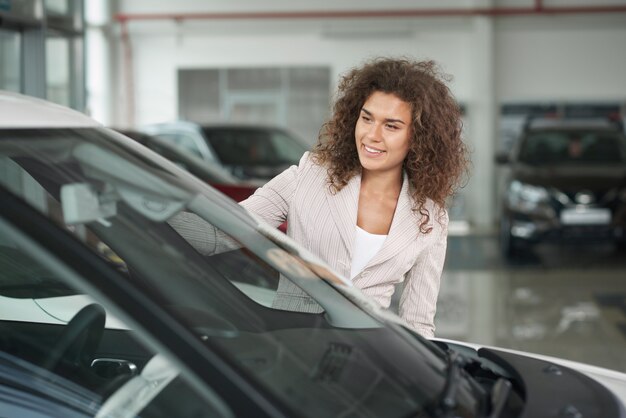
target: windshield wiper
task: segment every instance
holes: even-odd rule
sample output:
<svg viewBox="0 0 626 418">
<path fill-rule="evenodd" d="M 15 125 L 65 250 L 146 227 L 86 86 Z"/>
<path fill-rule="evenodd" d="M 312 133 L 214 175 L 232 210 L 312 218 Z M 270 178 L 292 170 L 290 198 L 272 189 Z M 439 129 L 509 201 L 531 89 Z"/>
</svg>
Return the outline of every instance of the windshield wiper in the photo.
<svg viewBox="0 0 626 418">
<path fill-rule="evenodd" d="M 503 411 L 512 388 L 512 384 L 507 380 L 503 378 L 499 378 L 496 382 L 492 388 L 490 395 L 491 405 L 491 412 L 488 418 L 499 418 Z"/>
<path fill-rule="evenodd" d="M 435 402 L 435 404 L 430 406 L 428 409 L 431 415 L 436 418 L 451 418 L 453 415 L 453 411 L 457 408 L 456 394 L 460 381 L 460 373 L 465 363 L 464 357 L 453 351 L 448 351 L 447 356 L 447 363 L 448 365 L 445 384 L 441 393 Z"/>
<path fill-rule="evenodd" d="M 457 398 L 457 390 L 463 380 L 461 373 L 466 367 L 475 364 L 476 360 L 471 358 L 467 358 L 455 351 L 449 349 L 446 354 L 447 369 L 444 387 L 439 396 L 429 405 L 424 408 L 432 418 L 451 418 L 455 416 L 455 411 L 458 405 Z M 478 415 L 487 418 L 500 418 L 505 409 L 512 387 L 511 382 L 505 378 L 499 377 L 494 384 L 489 392 L 485 391 L 472 377 L 469 377 L 469 384 L 481 406 Z"/>
</svg>

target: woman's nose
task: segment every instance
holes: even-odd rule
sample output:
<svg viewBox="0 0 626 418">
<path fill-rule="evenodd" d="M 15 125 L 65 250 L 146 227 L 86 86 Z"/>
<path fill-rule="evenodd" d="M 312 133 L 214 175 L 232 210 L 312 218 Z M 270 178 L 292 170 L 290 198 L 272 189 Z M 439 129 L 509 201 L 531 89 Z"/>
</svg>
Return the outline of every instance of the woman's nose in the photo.
<svg viewBox="0 0 626 418">
<path fill-rule="evenodd" d="M 382 125 L 375 123 L 374 123 L 369 126 L 369 129 L 367 133 L 369 138 L 370 139 L 374 141 L 379 141 L 381 140 L 382 130 Z"/>
</svg>

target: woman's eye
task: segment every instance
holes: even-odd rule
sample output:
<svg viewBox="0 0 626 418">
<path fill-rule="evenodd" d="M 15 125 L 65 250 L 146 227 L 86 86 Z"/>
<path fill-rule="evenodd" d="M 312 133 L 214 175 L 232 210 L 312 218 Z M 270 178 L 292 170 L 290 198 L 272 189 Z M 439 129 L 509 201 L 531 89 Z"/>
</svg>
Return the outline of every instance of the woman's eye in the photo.
<svg viewBox="0 0 626 418">
<path fill-rule="evenodd" d="M 364 121 L 368 121 L 368 123 L 371 119 L 370 117 L 363 115 L 362 118 Z"/>
<path fill-rule="evenodd" d="M 399 128 L 397 127 L 399 126 L 393 125 L 388 124 L 387 127 L 389 129 L 395 130 Z"/>
</svg>

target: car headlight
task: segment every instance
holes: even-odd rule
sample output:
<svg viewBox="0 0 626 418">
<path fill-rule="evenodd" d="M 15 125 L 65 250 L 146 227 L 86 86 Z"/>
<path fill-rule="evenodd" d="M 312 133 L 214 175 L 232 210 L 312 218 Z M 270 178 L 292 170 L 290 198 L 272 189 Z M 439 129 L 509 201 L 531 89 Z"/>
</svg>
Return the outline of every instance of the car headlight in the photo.
<svg viewBox="0 0 626 418">
<path fill-rule="evenodd" d="M 528 184 L 516 180 L 511 182 L 508 192 L 508 199 L 510 206 L 522 210 L 534 210 L 542 203 L 549 201 L 549 193 L 545 188 Z"/>
</svg>

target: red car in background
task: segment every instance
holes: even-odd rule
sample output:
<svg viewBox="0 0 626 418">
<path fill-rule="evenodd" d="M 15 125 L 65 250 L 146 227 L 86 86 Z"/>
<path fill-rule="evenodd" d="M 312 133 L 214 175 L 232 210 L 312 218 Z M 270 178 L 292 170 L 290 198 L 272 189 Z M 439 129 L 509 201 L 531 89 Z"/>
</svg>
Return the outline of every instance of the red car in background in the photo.
<svg viewBox="0 0 626 418">
<path fill-rule="evenodd" d="M 258 186 L 254 184 L 248 184 L 234 177 L 230 173 L 218 166 L 214 166 L 210 164 L 190 153 L 165 140 L 134 130 L 116 129 L 116 131 L 134 140 L 173 162 L 234 200 L 239 202 L 245 199 L 254 193 Z M 286 232 L 286 221 L 279 228 L 282 232 Z"/>
</svg>

